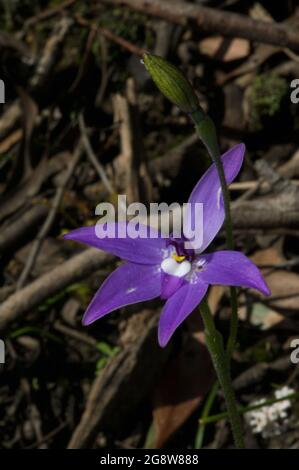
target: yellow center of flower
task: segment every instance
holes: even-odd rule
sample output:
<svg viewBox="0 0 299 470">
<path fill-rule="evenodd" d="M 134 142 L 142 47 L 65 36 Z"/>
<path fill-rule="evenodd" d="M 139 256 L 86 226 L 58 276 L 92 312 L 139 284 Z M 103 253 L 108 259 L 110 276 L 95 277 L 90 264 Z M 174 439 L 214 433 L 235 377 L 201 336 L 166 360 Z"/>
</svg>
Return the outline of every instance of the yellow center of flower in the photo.
<svg viewBox="0 0 299 470">
<path fill-rule="evenodd" d="M 180 256 L 176 254 L 172 254 L 172 258 L 176 261 L 180 263 L 185 260 L 186 257 L 184 256 Z"/>
</svg>

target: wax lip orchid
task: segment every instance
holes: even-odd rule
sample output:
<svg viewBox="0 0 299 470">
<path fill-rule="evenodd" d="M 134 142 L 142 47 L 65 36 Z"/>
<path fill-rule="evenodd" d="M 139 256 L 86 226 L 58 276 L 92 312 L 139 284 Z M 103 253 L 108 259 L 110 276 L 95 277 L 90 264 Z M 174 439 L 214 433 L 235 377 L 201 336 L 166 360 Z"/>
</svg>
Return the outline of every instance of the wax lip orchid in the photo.
<svg viewBox="0 0 299 470">
<path fill-rule="evenodd" d="M 159 323 L 158 338 L 160 346 L 164 347 L 178 327 L 203 299 L 210 285 L 240 286 L 259 290 L 263 295 L 270 295 L 270 291 L 257 267 L 241 252 L 228 250 L 202 254 L 219 231 L 225 218 L 220 182 L 215 165 L 213 163 L 194 188 L 190 196 L 189 201 L 191 207 L 196 203 L 203 203 L 203 242 L 199 251 L 185 249 L 185 240 L 171 237 L 165 239 L 160 233 L 154 238 L 121 238 L 117 236 L 117 226 L 126 222 L 115 223 L 116 233 L 115 238 L 98 238 L 95 226 L 79 228 L 65 235 L 65 238 L 93 246 L 118 256 L 125 261 L 104 282 L 93 298 L 83 317 L 83 324 L 87 325 L 120 307 L 160 297 L 166 301 Z M 239 172 L 243 162 L 245 148 L 244 144 L 239 144 L 225 153 L 221 158 L 227 183 L 231 183 Z M 192 225 L 192 210 L 187 214 Z"/>
</svg>

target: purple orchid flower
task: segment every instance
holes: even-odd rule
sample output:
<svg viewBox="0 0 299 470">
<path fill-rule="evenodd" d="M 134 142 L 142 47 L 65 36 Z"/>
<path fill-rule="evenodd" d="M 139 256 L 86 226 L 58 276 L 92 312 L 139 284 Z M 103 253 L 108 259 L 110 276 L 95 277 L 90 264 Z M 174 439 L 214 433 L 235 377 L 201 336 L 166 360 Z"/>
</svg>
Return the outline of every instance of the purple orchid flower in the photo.
<svg viewBox="0 0 299 470">
<path fill-rule="evenodd" d="M 203 299 L 210 285 L 239 286 L 256 289 L 265 295 L 270 295 L 270 291 L 257 267 L 242 252 L 232 251 L 219 251 L 208 254 L 202 254 L 220 230 L 225 217 L 220 184 L 215 165 L 213 163 L 194 188 L 189 199 L 189 203 L 203 203 L 203 242 L 199 253 L 185 248 L 184 239 L 164 238 L 158 232 L 155 238 L 122 238 L 117 236 L 118 231 L 125 222 L 111 223 L 116 231 L 116 238 L 99 238 L 96 234 L 95 226 L 80 228 L 69 233 L 64 237 L 98 248 L 115 255 L 126 261 L 107 278 L 94 296 L 83 317 L 83 324 L 87 325 L 117 309 L 132 304 L 152 299 L 160 296 L 166 302 L 159 321 L 158 338 L 160 346 L 164 347 L 178 327 Z M 239 144 L 228 151 L 221 157 L 227 183 L 230 184 L 238 174 L 242 165 L 245 151 L 245 144 Z"/>
</svg>

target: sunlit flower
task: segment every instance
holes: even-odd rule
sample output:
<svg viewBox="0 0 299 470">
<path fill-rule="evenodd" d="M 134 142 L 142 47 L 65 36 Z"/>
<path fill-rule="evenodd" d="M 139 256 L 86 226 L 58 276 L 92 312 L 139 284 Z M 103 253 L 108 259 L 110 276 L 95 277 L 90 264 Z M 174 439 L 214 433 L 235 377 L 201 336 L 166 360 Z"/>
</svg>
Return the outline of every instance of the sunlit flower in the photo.
<svg viewBox="0 0 299 470">
<path fill-rule="evenodd" d="M 158 334 L 159 344 L 164 347 L 178 327 L 203 299 L 209 286 L 217 284 L 255 288 L 265 295 L 269 295 L 270 291 L 257 267 L 241 252 L 224 250 L 208 254 L 202 254 L 219 231 L 224 221 L 224 208 L 219 178 L 214 163 L 202 177 L 193 190 L 188 201 L 193 208 L 195 203 L 203 203 L 203 241 L 199 252 L 185 248 L 185 238 L 164 238 L 158 233 L 156 238 L 122 238 L 116 235 L 126 222 L 113 223 L 116 233 L 115 238 L 98 238 L 95 226 L 80 228 L 69 233 L 64 237 L 99 248 L 115 255 L 126 261 L 107 278 L 95 295 L 85 313 L 82 324 L 87 325 L 116 309 L 127 305 L 160 297 L 166 301 L 159 323 Z M 221 156 L 227 183 L 230 184 L 238 174 L 242 165 L 245 149 L 244 144 L 239 144 Z M 189 223 L 194 227 L 192 210 L 189 214 Z"/>
</svg>

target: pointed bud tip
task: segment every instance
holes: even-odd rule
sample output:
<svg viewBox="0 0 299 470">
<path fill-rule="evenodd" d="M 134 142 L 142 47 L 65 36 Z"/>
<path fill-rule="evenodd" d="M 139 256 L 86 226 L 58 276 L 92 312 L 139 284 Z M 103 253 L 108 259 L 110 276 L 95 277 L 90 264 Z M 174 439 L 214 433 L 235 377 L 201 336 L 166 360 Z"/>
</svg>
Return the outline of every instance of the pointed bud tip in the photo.
<svg viewBox="0 0 299 470">
<path fill-rule="evenodd" d="M 156 85 L 163 95 L 176 105 L 183 111 L 187 113 L 191 113 L 197 110 L 199 107 L 198 99 L 191 85 L 180 69 L 170 63 L 161 57 L 147 53 L 143 54 L 143 62 L 146 68 Z"/>
</svg>

